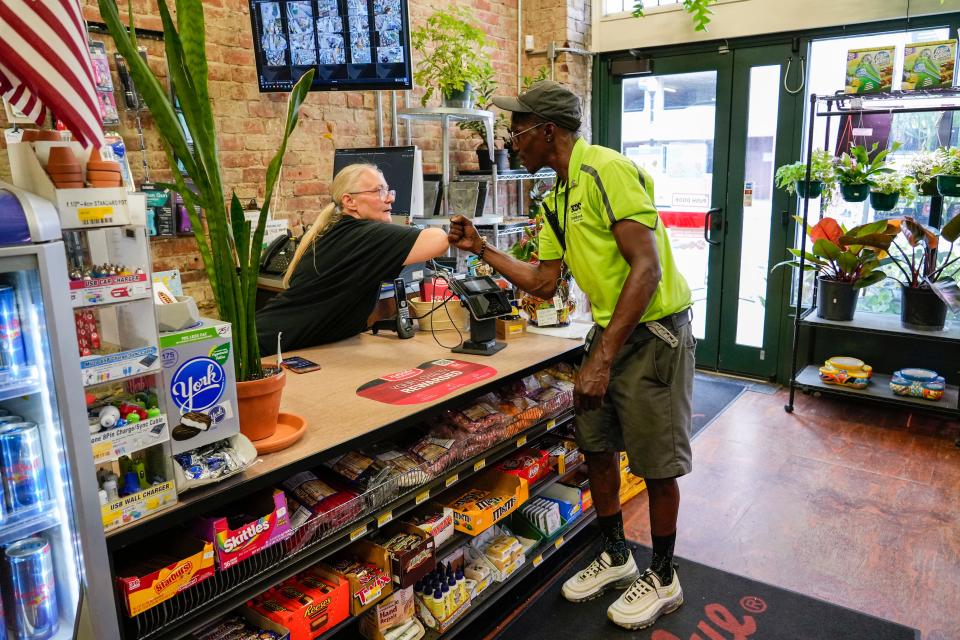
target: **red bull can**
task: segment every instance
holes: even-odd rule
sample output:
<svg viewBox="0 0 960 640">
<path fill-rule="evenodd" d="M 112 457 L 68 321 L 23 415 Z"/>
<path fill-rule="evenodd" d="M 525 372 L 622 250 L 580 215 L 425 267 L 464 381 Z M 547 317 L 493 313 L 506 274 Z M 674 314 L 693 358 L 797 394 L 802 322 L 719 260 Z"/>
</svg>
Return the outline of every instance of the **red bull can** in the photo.
<svg viewBox="0 0 960 640">
<path fill-rule="evenodd" d="M 59 613 L 56 595 L 56 586 L 51 549 L 48 541 L 42 537 L 30 537 L 7 546 L 5 553 L 7 592 L 10 596 L 6 615 L 12 640 L 45 640 L 54 636 L 59 629 Z"/>
<path fill-rule="evenodd" d="M 35 422 L 20 422 L 0 426 L 0 474 L 4 490 L 6 504 L 9 513 L 37 507 L 48 498 L 39 429 Z"/>
<path fill-rule="evenodd" d="M 15 288 L 9 285 L 0 284 L 0 370 L 6 370 L 15 375 L 21 372 L 27 365 L 26 352 L 21 329 L 20 315 L 17 306 Z"/>
</svg>

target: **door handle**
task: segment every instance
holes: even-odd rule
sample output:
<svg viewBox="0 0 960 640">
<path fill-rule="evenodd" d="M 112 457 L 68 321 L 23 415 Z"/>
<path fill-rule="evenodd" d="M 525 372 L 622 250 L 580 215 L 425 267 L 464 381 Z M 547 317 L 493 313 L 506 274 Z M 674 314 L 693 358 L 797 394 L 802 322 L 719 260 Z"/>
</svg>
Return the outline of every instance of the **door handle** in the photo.
<svg viewBox="0 0 960 640">
<path fill-rule="evenodd" d="M 722 212 L 722 208 L 712 208 L 706 212 L 704 223 L 704 238 L 707 243 L 713 245 L 720 245 L 721 241 L 710 239 L 710 232 L 712 228 L 712 218 L 713 214 L 719 214 Z"/>
</svg>

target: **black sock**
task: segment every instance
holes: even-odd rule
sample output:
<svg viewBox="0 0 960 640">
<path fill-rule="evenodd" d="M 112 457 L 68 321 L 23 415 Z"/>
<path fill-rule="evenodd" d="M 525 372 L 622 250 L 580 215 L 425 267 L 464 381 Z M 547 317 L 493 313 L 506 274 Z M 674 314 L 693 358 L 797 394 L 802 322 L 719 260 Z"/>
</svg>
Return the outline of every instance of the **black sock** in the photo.
<svg viewBox="0 0 960 640">
<path fill-rule="evenodd" d="M 610 556 L 612 566 L 619 566 L 624 564 L 628 561 L 630 553 L 626 543 L 622 516 L 622 512 L 618 511 L 617 513 L 609 516 L 598 516 L 598 520 L 602 534 L 602 549 Z"/>
<path fill-rule="evenodd" d="M 673 568 L 672 564 L 676 536 L 675 532 L 667 536 L 660 536 L 652 535 L 652 541 L 653 551 L 651 565 L 651 569 L 660 579 L 662 585 L 667 585 L 671 583 L 673 578 Z"/>
</svg>

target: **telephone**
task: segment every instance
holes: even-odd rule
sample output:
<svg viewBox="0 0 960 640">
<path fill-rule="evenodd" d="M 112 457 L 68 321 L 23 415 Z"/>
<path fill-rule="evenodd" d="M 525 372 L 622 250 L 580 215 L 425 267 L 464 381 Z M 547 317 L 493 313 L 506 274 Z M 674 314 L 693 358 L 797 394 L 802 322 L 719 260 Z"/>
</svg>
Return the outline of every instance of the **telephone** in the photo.
<svg viewBox="0 0 960 640">
<path fill-rule="evenodd" d="M 286 235 L 279 236 L 272 241 L 263 251 L 260 261 L 260 272 L 263 274 L 276 275 L 284 275 L 292 260 L 297 248 L 298 239 L 293 237 L 291 232 L 288 230 Z"/>
</svg>

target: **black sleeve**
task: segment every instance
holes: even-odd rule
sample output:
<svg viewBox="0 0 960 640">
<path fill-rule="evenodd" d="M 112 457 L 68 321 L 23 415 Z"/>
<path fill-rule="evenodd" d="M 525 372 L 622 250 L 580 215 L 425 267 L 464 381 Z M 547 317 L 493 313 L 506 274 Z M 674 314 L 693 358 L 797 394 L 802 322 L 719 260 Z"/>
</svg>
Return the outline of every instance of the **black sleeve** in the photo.
<svg viewBox="0 0 960 640">
<path fill-rule="evenodd" d="M 359 281 L 370 285 L 392 280 L 399 274 L 407 257 L 414 246 L 421 230 L 413 227 L 369 221 L 358 221 L 349 241 L 343 243 L 353 248 L 353 255 L 344 256 L 350 262 L 355 265 L 358 271 L 357 277 Z"/>
</svg>

